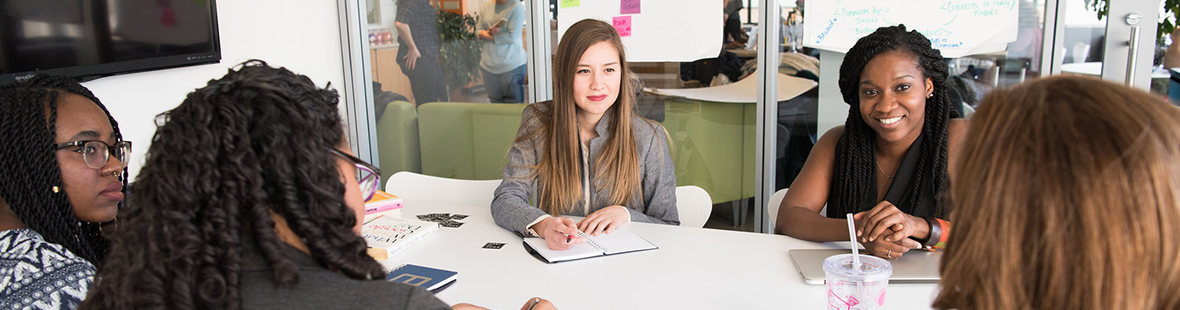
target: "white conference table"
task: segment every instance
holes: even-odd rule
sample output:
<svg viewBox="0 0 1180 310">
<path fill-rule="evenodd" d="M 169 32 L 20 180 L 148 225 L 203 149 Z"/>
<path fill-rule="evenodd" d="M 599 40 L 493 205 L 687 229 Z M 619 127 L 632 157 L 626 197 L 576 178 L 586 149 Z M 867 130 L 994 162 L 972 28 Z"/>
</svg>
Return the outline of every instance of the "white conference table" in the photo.
<svg viewBox="0 0 1180 310">
<path fill-rule="evenodd" d="M 434 205 L 405 201 L 401 212 L 405 219 L 428 213 L 467 214 L 460 228 L 440 227 L 438 232 L 387 260 L 379 261 L 387 270 L 406 263 L 457 271 L 459 280 L 436 295 L 448 304 L 469 303 L 494 309 L 518 309 L 533 295 L 548 299 L 561 309 L 749 309 L 772 308 L 799 309 L 826 309 L 826 286 L 805 284 L 788 254 L 789 249 L 849 248 L 848 243 L 817 243 L 776 235 L 640 223 L 630 223 L 623 226 L 659 246 L 657 250 L 630 253 L 551 264 L 544 263 L 527 253 L 522 244 L 522 238 L 494 223 L 488 207 Z M 885 309 L 929 309 L 937 288 L 936 284 L 890 284 L 886 296 Z M 487 242 L 506 243 L 503 248 L 497 250 L 481 248 Z"/>
</svg>

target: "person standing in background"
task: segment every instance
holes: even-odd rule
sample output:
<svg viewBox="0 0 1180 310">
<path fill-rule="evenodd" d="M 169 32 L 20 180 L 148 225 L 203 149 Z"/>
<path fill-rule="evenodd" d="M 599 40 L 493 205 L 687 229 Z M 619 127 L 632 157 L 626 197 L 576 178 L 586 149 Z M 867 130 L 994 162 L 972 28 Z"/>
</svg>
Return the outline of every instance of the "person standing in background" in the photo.
<svg viewBox="0 0 1180 310">
<path fill-rule="evenodd" d="M 482 74 L 489 99 L 493 103 L 522 103 L 524 96 L 523 83 L 525 79 L 527 59 L 522 41 L 522 32 L 525 18 L 523 5 L 517 0 L 496 0 L 487 2 L 481 8 L 477 34 L 479 39 L 484 40 L 480 64 Z"/>
<path fill-rule="evenodd" d="M 744 31 L 741 26 L 740 11 L 745 7 L 741 0 L 726 0 L 723 11 L 724 15 L 724 32 L 723 41 L 725 44 L 725 48 L 738 48 L 744 46 L 748 39 Z"/>
<path fill-rule="evenodd" d="M 439 50 L 439 36 L 437 28 L 437 13 L 427 0 L 398 0 L 395 24 L 398 34 L 398 41 L 399 47 L 396 60 L 402 70 L 409 78 L 416 105 L 429 102 L 442 102 L 449 101 L 445 82 L 437 58 Z"/>
</svg>

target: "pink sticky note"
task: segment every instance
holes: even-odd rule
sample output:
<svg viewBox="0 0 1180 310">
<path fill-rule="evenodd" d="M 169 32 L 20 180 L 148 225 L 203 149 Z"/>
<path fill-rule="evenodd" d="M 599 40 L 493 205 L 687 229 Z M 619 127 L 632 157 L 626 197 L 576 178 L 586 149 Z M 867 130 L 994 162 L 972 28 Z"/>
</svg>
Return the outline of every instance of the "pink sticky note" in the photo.
<svg viewBox="0 0 1180 310">
<path fill-rule="evenodd" d="M 641 10 L 640 0 L 621 0 L 621 14 L 639 14 Z"/>
<path fill-rule="evenodd" d="M 629 37 L 631 34 L 631 16 L 620 16 L 618 17 L 613 17 L 613 25 L 621 37 Z"/>
</svg>

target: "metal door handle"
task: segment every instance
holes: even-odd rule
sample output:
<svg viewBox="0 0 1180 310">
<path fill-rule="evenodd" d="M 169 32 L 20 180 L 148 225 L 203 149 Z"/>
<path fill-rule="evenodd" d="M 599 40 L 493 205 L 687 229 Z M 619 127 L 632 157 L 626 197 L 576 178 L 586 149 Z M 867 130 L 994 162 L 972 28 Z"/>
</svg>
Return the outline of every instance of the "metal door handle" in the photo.
<svg viewBox="0 0 1180 310">
<path fill-rule="evenodd" d="M 1129 86 L 1133 85 L 1136 69 L 1138 48 L 1140 40 L 1140 26 L 1133 26 L 1131 29 L 1131 37 L 1129 42 L 1130 46 L 1129 51 L 1126 78 L 1125 83 Z"/>
</svg>

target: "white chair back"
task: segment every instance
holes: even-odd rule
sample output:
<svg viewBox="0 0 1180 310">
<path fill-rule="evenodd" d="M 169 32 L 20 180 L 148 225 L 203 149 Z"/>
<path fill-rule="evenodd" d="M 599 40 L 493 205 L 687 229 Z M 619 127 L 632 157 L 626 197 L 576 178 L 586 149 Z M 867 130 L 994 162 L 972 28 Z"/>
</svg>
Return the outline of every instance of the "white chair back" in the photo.
<svg viewBox="0 0 1180 310">
<path fill-rule="evenodd" d="M 778 211 L 780 209 L 782 200 L 784 199 L 788 188 L 784 188 L 777 191 L 773 194 L 769 200 L 767 208 L 770 220 L 770 230 L 773 234 L 776 224 Z M 819 212 L 820 216 L 826 216 L 826 204 Z"/>
<path fill-rule="evenodd" d="M 784 198 L 788 188 L 784 188 L 777 191 L 770 197 L 767 208 L 768 212 L 769 223 L 770 231 L 773 232 L 776 225 L 778 214 L 778 210 L 780 209 L 781 203 Z"/>
<path fill-rule="evenodd" d="M 489 207 L 494 197 L 494 191 L 500 184 L 502 180 L 461 180 L 425 175 L 407 171 L 401 171 L 392 175 L 386 184 L 385 191 L 401 198 L 407 206 L 413 206 L 413 203 L 424 203 L 467 206 Z"/>
<path fill-rule="evenodd" d="M 680 186 L 676 188 L 677 209 L 680 221 L 680 226 L 695 227 L 702 228 L 710 216 L 712 209 L 712 203 L 711 198 L 705 190 L 697 186 Z"/>
</svg>

